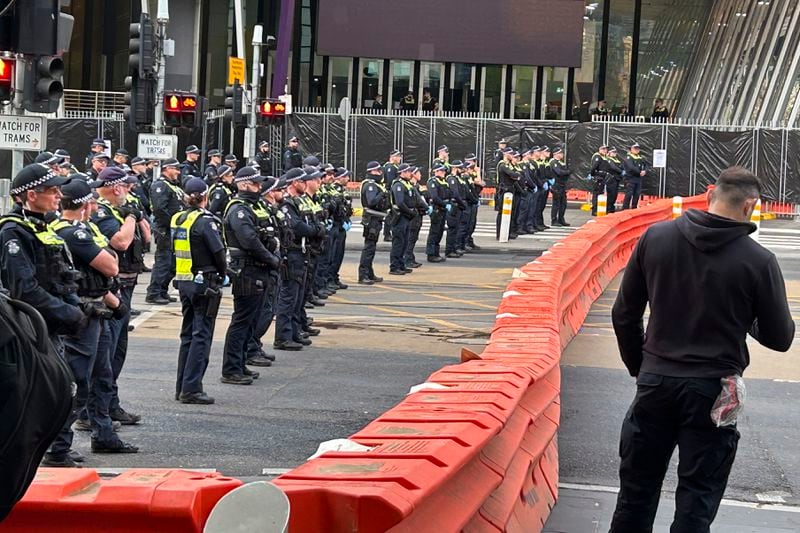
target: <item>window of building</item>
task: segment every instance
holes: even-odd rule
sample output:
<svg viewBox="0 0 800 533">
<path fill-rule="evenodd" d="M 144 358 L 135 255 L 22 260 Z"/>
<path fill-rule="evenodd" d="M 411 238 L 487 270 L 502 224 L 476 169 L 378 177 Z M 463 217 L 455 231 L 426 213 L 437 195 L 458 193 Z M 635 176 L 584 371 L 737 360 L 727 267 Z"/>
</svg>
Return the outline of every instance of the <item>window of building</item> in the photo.
<svg viewBox="0 0 800 533">
<path fill-rule="evenodd" d="M 513 102 L 511 118 L 522 119 L 528 119 L 533 118 L 533 92 L 534 94 L 536 68 L 528 66 L 514 66 L 512 76 L 512 100 Z"/>
<path fill-rule="evenodd" d="M 549 120 L 561 120 L 565 118 L 566 88 L 568 72 L 568 68 L 561 68 L 547 67 L 543 69 L 542 92 L 542 103 L 541 118 Z"/>
<path fill-rule="evenodd" d="M 505 66 L 499 66 L 494 65 L 483 67 L 482 85 L 482 99 L 481 112 L 488 113 L 502 113 L 503 106 L 502 101 L 503 92 L 505 87 Z"/>
<path fill-rule="evenodd" d="M 360 63 L 359 75 L 360 81 L 360 90 L 361 106 L 365 108 L 371 108 L 377 95 L 383 93 L 383 60 L 375 59 L 367 59 L 361 58 Z M 386 101 L 384 96 L 384 106 Z"/>
<path fill-rule="evenodd" d="M 444 65 L 441 63 L 422 62 L 420 66 L 420 85 L 418 93 L 418 108 L 425 112 L 431 112 L 439 110 L 443 94 L 442 80 L 444 72 Z"/>
<path fill-rule="evenodd" d="M 577 119 L 581 105 L 587 109 L 597 100 L 599 89 L 598 85 L 600 62 L 602 47 L 602 37 L 603 15 L 606 1 L 601 0 L 594 2 L 587 2 L 584 18 L 581 67 L 574 70 L 573 104 L 573 117 Z"/>
<path fill-rule="evenodd" d="M 604 98 L 609 109 L 616 114 L 629 105 L 629 96 L 633 44 L 635 0 L 616 0 L 610 5 L 605 86 Z"/>
<path fill-rule="evenodd" d="M 329 60 L 329 74 L 330 80 L 328 86 L 329 86 L 328 107 L 338 108 L 339 104 L 343 98 L 347 97 L 351 94 L 352 74 L 352 58 L 332 57 Z"/>
<path fill-rule="evenodd" d="M 412 89 L 413 61 L 408 61 L 392 60 L 390 63 L 390 71 L 389 75 L 390 81 L 390 92 L 388 101 L 391 101 L 393 110 L 404 109 L 409 110 L 417 108 L 416 99 Z M 410 92 L 411 99 L 406 98 Z"/>
<path fill-rule="evenodd" d="M 473 111 L 478 111 L 476 103 L 475 92 L 475 72 L 476 66 L 462 63 L 453 63 L 451 66 L 450 88 L 451 92 L 448 99 L 449 106 L 445 110 L 460 112 Z"/>
</svg>

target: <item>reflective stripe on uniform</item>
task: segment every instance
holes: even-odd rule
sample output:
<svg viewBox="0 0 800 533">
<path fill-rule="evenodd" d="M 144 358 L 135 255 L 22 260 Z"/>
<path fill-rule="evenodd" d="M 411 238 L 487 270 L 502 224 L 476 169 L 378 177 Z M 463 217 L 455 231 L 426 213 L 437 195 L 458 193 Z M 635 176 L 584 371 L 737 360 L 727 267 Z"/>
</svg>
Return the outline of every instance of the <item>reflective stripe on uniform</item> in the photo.
<svg viewBox="0 0 800 533">
<path fill-rule="evenodd" d="M 175 257 L 176 280 L 183 281 L 190 281 L 194 279 L 194 274 L 192 271 L 192 260 L 190 234 L 192 227 L 195 222 L 202 214 L 202 210 L 194 210 L 192 211 L 184 211 L 177 213 L 172 217 L 171 224 L 172 235 Z"/>
</svg>

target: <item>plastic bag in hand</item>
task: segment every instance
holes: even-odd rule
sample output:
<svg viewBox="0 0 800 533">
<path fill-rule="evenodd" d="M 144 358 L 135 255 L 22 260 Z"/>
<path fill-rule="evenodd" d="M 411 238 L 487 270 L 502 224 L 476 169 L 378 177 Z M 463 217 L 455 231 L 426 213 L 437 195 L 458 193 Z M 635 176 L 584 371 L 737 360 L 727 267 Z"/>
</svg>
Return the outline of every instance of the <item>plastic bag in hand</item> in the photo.
<svg viewBox="0 0 800 533">
<path fill-rule="evenodd" d="M 713 406 L 711 412 L 711 418 L 717 427 L 731 426 L 736 424 L 739 412 L 743 409 L 746 393 L 745 384 L 743 378 L 738 375 L 733 375 L 724 378 L 720 378 L 722 389 Z"/>
</svg>

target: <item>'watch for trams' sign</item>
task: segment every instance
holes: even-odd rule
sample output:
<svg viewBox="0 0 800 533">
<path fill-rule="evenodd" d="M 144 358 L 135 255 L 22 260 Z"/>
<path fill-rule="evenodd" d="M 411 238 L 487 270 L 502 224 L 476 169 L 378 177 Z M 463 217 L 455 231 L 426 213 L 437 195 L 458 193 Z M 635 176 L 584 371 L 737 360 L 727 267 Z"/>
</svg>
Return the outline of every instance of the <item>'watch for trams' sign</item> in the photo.
<svg viewBox="0 0 800 533">
<path fill-rule="evenodd" d="M 176 135 L 144 134 L 139 134 L 138 139 L 138 147 L 137 156 L 146 159 L 153 159 L 162 160 L 176 157 L 178 143 L 178 139 Z"/>
<path fill-rule="evenodd" d="M 31 116 L 0 115 L 0 149 L 7 150 L 16 150 L 39 151 L 43 150 L 46 145 L 47 133 L 47 120 L 43 117 Z"/>
</svg>

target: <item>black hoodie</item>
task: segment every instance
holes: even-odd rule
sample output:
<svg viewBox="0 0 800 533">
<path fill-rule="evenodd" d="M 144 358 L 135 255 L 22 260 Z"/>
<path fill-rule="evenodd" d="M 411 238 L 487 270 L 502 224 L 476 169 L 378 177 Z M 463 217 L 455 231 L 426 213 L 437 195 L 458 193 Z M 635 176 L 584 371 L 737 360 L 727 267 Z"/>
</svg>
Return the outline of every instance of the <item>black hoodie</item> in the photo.
<svg viewBox="0 0 800 533">
<path fill-rule="evenodd" d="M 742 373 L 749 364 L 746 336 L 748 332 L 763 345 L 777 351 L 788 351 L 794 337 L 795 328 L 786 297 L 784 281 L 775 256 L 748 236 L 755 228 L 754 224 L 742 223 L 697 210 L 689 210 L 675 221 L 657 224 L 648 229 L 638 243 L 627 266 L 612 313 L 614 327 L 623 361 L 633 377 L 643 372 L 675 377 L 722 377 Z M 643 313 L 648 302 L 651 309 L 646 334 L 643 329 Z"/>
</svg>

